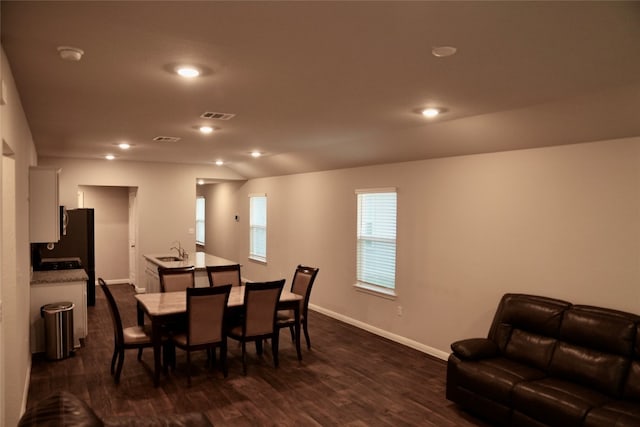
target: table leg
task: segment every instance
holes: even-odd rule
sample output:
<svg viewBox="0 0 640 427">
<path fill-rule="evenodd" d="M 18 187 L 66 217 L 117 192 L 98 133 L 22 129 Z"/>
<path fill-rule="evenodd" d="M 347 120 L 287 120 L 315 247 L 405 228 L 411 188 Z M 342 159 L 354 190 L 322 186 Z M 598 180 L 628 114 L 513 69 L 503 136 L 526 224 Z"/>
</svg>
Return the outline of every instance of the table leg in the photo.
<svg viewBox="0 0 640 427">
<path fill-rule="evenodd" d="M 157 387 L 159 383 L 161 368 L 161 355 L 162 333 L 162 325 L 160 321 L 154 318 L 152 321 L 152 336 L 154 359 L 154 386 Z"/>
</svg>

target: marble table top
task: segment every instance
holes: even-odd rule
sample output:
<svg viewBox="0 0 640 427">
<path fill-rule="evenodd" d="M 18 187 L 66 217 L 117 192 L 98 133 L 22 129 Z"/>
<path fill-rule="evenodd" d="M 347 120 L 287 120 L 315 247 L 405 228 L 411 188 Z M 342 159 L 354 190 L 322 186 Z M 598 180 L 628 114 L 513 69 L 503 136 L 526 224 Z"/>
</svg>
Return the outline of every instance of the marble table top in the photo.
<svg viewBox="0 0 640 427">
<path fill-rule="evenodd" d="M 175 314 L 186 312 L 186 292 L 181 291 L 179 292 L 154 293 L 136 294 L 135 297 L 143 306 L 146 312 L 151 316 L 159 316 Z M 232 287 L 227 306 L 231 307 L 243 306 L 245 286 Z M 280 298 L 280 302 L 300 301 L 303 297 L 288 290 L 283 290 Z"/>
</svg>

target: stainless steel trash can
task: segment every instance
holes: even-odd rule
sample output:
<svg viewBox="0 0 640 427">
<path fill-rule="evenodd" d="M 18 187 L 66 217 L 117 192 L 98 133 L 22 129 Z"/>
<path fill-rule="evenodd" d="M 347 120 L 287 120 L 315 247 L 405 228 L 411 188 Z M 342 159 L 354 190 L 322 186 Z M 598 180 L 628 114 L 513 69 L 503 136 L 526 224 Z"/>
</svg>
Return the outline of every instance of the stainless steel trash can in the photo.
<svg viewBox="0 0 640 427">
<path fill-rule="evenodd" d="M 73 315 L 74 304 L 71 302 L 58 302 L 45 305 L 41 307 L 41 315 L 44 319 L 46 355 L 49 360 L 59 360 L 70 356 L 73 349 L 74 338 Z"/>
</svg>

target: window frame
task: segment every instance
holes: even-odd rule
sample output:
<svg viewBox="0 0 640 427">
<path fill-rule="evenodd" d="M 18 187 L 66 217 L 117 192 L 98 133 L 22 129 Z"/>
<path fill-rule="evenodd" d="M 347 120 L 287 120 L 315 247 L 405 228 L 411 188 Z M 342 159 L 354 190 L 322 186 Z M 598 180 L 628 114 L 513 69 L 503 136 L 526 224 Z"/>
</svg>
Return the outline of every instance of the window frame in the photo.
<svg viewBox="0 0 640 427">
<path fill-rule="evenodd" d="M 390 299 L 395 299 L 397 295 L 397 248 L 398 226 L 397 215 L 398 217 L 398 193 L 397 188 L 393 187 L 382 188 L 360 189 L 355 190 L 357 207 L 356 222 L 356 282 L 354 286 L 357 290 Z M 362 196 L 378 194 L 391 194 L 393 193 L 395 197 L 394 203 L 393 222 L 394 228 L 393 237 L 378 235 L 364 232 L 362 204 L 364 200 Z M 393 262 L 392 285 L 377 283 L 375 281 L 367 280 L 361 276 L 362 256 L 367 254 L 361 251 L 361 244 L 364 242 L 373 242 L 391 244 L 393 245 Z"/>
<path fill-rule="evenodd" d="M 195 239 L 196 245 L 204 246 L 206 239 L 206 198 L 203 196 L 196 196 L 196 222 Z M 203 213 L 201 220 L 199 217 L 199 212 L 198 205 L 201 200 L 202 202 L 202 215 Z M 198 240 L 199 230 L 199 224 L 201 224 L 202 230 L 202 241 Z"/>
<path fill-rule="evenodd" d="M 249 254 L 248 258 L 251 260 L 263 263 L 267 263 L 267 216 L 268 206 L 267 195 L 264 193 L 254 193 L 249 195 Z M 254 212 L 255 207 L 253 202 L 259 198 L 264 200 L 264 212 L 260 216 L 263 218 L 255 218 L 259 213 Z M 256 248 L 255 233 L 261 230 L 264 230 L 259 234 L 263 234 L 264 248 Z M 264 223 L 254 223 L 258 219 L 264 219 Z"/>
</svg>

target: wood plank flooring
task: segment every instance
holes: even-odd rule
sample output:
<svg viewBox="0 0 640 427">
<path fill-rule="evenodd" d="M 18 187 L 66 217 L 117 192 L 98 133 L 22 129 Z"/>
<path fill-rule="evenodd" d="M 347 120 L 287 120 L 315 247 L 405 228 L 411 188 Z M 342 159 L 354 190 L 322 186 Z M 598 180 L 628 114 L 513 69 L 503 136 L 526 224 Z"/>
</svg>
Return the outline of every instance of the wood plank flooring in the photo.
<svg viewBox="0 0 640 427">
<path fill-rule="evenodd" d="M 98 289 L 96 293 L 96 306 L 88 309 L 89 337 L 73 357 L 58 361 L 46 361 L 42 354 L 33 356 L 28 406 L 58 390 L 70 391 L 86 401 L 99 416 L 169 414 L 197 411 L 205 412 L 215 426 L 413 426 L 489 426 L 462 411 L 444 398 L 446 363 L 442 361 L 315 312 L 309 313 L 309 325 L 313 348 L 309 352 L 303 343 L 303 361 L 299 363 L 287 329 L 282 331 L 280 339 L 280 367 L 273 368 L 270 346 L 266 346 L 262 357 L 257 356 L 253 345 L 248 346 L 248 375 L 243 377 L 239 345 L 234 341 L 229 341 L 229 376 L 225 379 L 219 370 L 206 368 L 205 352 L 192 353 L 192 386 L 187 388 L 186 367 L 186 354 L 178 349 L 176 369 L 161 377 L 160 386 L 154 389 L 151 374 L 154 358 L 150 349 L 144 351 L 142 363 L 137 361 L 135 350 L 127 350 L 120 385 L 114 384 L 109 368 L 113 348 L 112 327 L 104 294 Z M 110 285 L 118 302 L 125 326 L 135 325 L 136 321 L 134 291 L 130 285 Z"/>
</svg>

